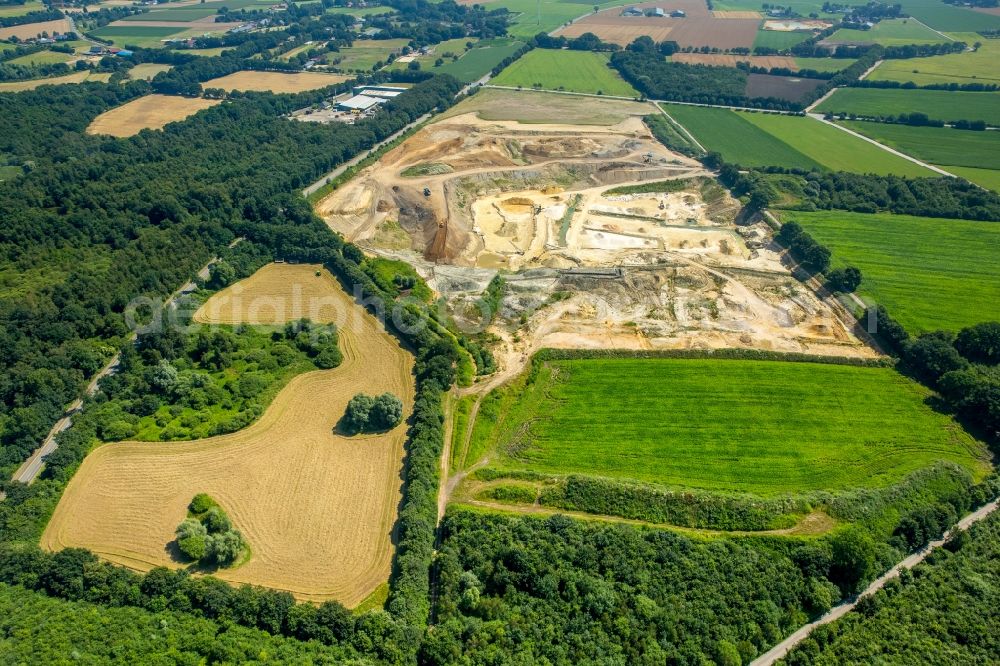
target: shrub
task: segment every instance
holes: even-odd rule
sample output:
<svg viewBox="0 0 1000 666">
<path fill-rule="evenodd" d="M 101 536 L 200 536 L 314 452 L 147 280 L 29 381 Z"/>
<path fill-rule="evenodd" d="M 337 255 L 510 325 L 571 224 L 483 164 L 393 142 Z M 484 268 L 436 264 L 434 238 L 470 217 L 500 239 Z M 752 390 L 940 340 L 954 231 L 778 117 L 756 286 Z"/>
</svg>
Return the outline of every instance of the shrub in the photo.
<svg viewBox="0 0 1000 666">
<path fill-rule="evenodd" d="M 200 514 L 204 513 L 216 505 L 215 501 L 208 495 L 204 493 L 200 493 L 195 495 L 188 507 L 189 511 L 193 514 Z"/>
<path fill-rule="evenodd" d="M 361 432 L 377 432 L 390 429 L 398 424 L 402 420 L 403 408 L 401 400 L 389 392 L 373 397 L 362 393 L 354 396 L 349 402 L 342 420 L 342 426 L 348 432 L 353 434 Z"/>
<path fill-rule="evenodd" d="M 828 287 L 833 291 L 837 291 L 845 293 L 851 293 L 855 291 L 861 283 L 862 277 L 861 271 L 857 267 L 850 266 L 845 268 L 835 269 L 829 272 L 827 276 Z"/>
</svg>

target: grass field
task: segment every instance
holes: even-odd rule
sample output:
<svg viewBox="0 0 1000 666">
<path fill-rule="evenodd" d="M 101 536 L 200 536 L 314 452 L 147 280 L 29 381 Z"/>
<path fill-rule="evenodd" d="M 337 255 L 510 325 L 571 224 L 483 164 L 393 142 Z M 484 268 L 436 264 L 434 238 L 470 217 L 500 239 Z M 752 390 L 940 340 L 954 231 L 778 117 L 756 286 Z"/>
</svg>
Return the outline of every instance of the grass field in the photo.
<svg viewBox="0 0 1000 666">
<path fill-rule="evenodd" d="M 150 94 L 136 99 L 98 115 L 87 128 L 87 133 L 124 137 L 135 135 L 144 129 L 159 129 L 172 122 L 179 121 L 202 110 L 221 103 L 219 100 Z"/>
<path fill-rule="evenodd" d="M 155 566 L 179 567 L 169 556 L 168 546 L 192 496 L 202 491 L 215 498 L 253 547 L 253 558 L 238 567 L 217 571 L 215 576 L 237 584 L 248 583 L 292 592 L 298 599 L 316 602 L 333 598 L 350 607 L 359 604 L 389 578 L 393 550 L 391 533 L 400 499 L 400 480 L 406 424 L 382 434 L 345 438 L 333 429 L 351 397 L 360 390 L 372 394 L 390 391 L 402 398 L 407 413 L 413 405 L 412 357 L 342 290 L 334 277 L 317 266 L 273 264 L 218 296 L 227 302 L 215 322 L 278 323 L 274 308 L 261 304 L 260 317 L 253 314 L 255 303 L 294 303 L 296 286 L 304 289 L 306 305 L 314 294 L 326 304 L 315 321 L 337 322 L 345 361 L 337 369 L 299 374 L 278 395 L 262 417 L 247 429 L 233 434 L 192 442 L 107 444 L 91 452 L 69 484 L 42 538 L 43 549 L 84 546 L 108 560 L 145 571 Z M 285 310 L 288 319 L 298 318 L 292 310 Z"/>
<path fill-rule="evenodd" d="M 997 62 L 1000 57 L 1000 40 L 987 40 L 975 33 L 969 34 L 957 34 L 953 36 L 970 45 L 981 41 L 981 46 L 977 51 L 921 58 L 894 60 L 886 60 L 867 77 L 872 80 L 888 80 L 904 82 L 911 81 L 918 85 L 926 85 L 946 83 L 1000 83 L 1000 71 L 997 67 Z"/>
<path fill-rule="evenodd" d="M 46 50 L 22 56 L 6 62 L 10 64 L 25 65 L 38 65 L 45 64 L 66 63 L 74 58 L 70 54 Z"/>
<path fill-rule="evenodd" d="M 439 115 L 439 120 L 465 113 L 474 112 L 485 120 L 510 120 L 525 123 L 548 123 L 574 125 L 614 125 L 633 116 L 641 116 L 656 113 L 656 108 L 650 103 L 567 95 L 546 92 L 501 90 L 486 88 Z"/>
<path fill-rule="evenodd" d="M 331 7 L 326 9 L 326 13 L 333 14 L 344 14 L 358 17 L 362 17 L 376 15 L 382 15 L 396 12 L 395 8 L 389 7 L 375 6 L 377 7 Z"/>
<path fill-rule="evenodd" d="M 1000 169 L 1000 133 L 993 131 L 972 131 L 947 128 L 921 127 L 847 120 L 844 124 L 855 130 L 901 151 L 933 164 L 944 166 L 952 165 L 991 169 Z"/>
<path fill-rule="evenodd" d="M 165 71 L 169 71 L 172 67 L 171 65 L 158 64 L 154 63 L 142 63 L 137 65 L 129 70 L 129 77 L 134 80 L 150 80 L 157 74 Z"/>
<path fill-rule="evenodd" d="M 21 16 L 34 11 L 43 11 L 45 8 L 42 2 L 36 0 L 32 0 L 19 5 L 8 5 L 0 6 L 0 18 L 12 17 L 17 16 Z"/>
<path fill-rule="evenodd" d="M 995 29 L 1000 28 L 1000 16 L 992 15 L 961 7 L 954 6 L 935 0 L 899 0 L 904 12 L 914 17 L 934 29 L 947 32 L 956 31 L 974 31 L 984 29 Z"/>
<path fill-rule="evenodd" d="M 1000 125 L 1000 92 L 966 92 L 935 90 L 919 90 L 856 88 L 841 88 L 817 107 L 818 112 L 849 113 L 866 116 L 886 116 L 904 113 L 922 112 L 932 119 L 949 121 L 962 119 L 969 120 L 982 120 L 992 125 Z"/>
<path fill-rule="evenodd" d="M 96 73 L 84 71 L 70 73 L 64 76 L 8 82 L 4 82 L 0 83 L 0 93 L 7 92 L 17 92 L 34 89 L 44 85 L 73 84 L 87 82 L 107 82 L 110 78 L 110 73 Z"/>
<path fill-rule="evenodd" d="M 634 97 L 641 96 L 632 86 L 621 78 L 616 71 L 609 68 L 609 54 L 581 51 L 534 49 L 517 60 L 491 80 L 492 84 L 506 86 L 536 87 L 544 89 Z"/>
<path fill-rule="evenodd" d="M 574 473 L 709 490 L 742 491 L 765 495 L 886 485 L 939 460 L 951 460 L 983 472 L 986 466 L 977 459 L 985 450 L 946 416 L 936 413 L 923 403 L 930 392 L 891 369 L 769 361 L 682 359 L 591 359 L 542 363 L 536 381 L 522 389 L 502 389 L 484 402 L 474 428 L 477 437 L 485 437 L 492 452 L 491 467 L 555 474 Z"/>
<path fill-rule="evenodd" d="M 351 47 L 342 48 L 339 52 L 332 52 L 327 55 L 326 61 L 332 63 L 334 58 L 340 61 L 335 65 L 338 69 L 346 71 L 370 71 L 379 62 L 385 62 L 393 52 L 409 44 L 410 39 L 389 39 L 387 40 L 356 40 Z"/>
<path fill-rule="evenodd" d="M 802 42 L 811 37 L 811 33 L 807 32 L 791 32 L 768 30 L 758 30 L 757 35 L 753 43 L 753 47 L 766 47 L 780 50 L 784 50 Z"/>
<path fill-rule="evenodd" d="M 508 31 L 510 36 L 521 38 L 530 38 L 541 32 L 550 32 L 567 22 L 592 12 L 594 6 L 607 7 L 625 4 L 619 0 L 582 4 L 560 0 L 494 0 L 481 3 L 488 9 L 506 8 L 516 16 Z"/>
<path fill-rule="evenodd" d="M 474 48 L 467 51 L 456 61 L 447 62 L 439 68 L 432 68 L 432 72 L 449 74 L 464 82 L 474 82 L 488 73 L 504 59 L 512 55 L 522 46 L 524 42 L 502 39 L 479 43 Z"/>
<path fill-rule="evenodd" d="M 824 1 L 820 0 L 790 0 L 781 3 L 780 7 L 788 7 L 803 16 L 808 16 L 813 13 L 819 14 L 820 18 L 830 16 L 840 16 L 823 12 Z M 763 12 L 762 5 L 765 4 L 764 0 L 713 0 L 713 9 L 724 11 L 754 11 Z"/>
<path fill-rule="evenodd" d="M 828 40 L 835 43 L 840 42 L 872 42 L 884 45 L 896 45 L 941 43 L 950 41 L 916 20 L 908 19 L 891 19 L 881 21 L 868 30 L 861 30 L 841 29 L 834 33 Z"/>
<path fill-rule="evenodd" d="M 783 220 L 796 220 L 820 242 L 831 249 L 835 265 L 851 264 L 860 268 L 864 276 L 860 293 L 886 306 L 892 316 L 913 332 L 942 328 L 954 330 L 998 316 L 996 304 L 1000 302 L 1000 274 L 996 269 L 996 258 L 1000 252 L 1000 223 L 925 218 L 886 214 L 868 214 L 826 211 L 809 213 L 789 211 L 782 213 Z"/>
<path fill-rule="evenodd" d="M 835 72 L 840 71 L 848 67 L 856 61 L 850 58 L 835 58 L 803 57 L 794 57 L 795 62 L 800 69 L 810 69 L 821 72 Z"/>
<path fill-rule="evenodd" d="M 109 25 L 89 32 L 92 36 L 111 42 L 117 46 L 122 47 L 128 45 L 147 48 L 157 48 L 163 46 L 163 39 L 177 34 L 183 31 L 173 27 L 166 27 Z"/>
<path fill-rule="evenodd" d="M 985 169 L 970 167 L 949 166 L 947 170 L 985 188 L 990 189 L 996 192 L 1000 193 L 1000 170 Z"/>
<path fill-rule="evenodd" d="M 237 90 L 244 91 L 267 91 L 275 93 L 295 93 L 322 88 L 349 80 L 346 76 L 316 72 L 297 72 L 291 73 L 281 72 L 240 71 L 201 83 L 204 88 L 219 88 L 229 91 Z"/>
<path fill-rule="evenodd" d="M 831 126 L 811 118 L 757 113 L 747 113 L 744 117 L 750 122 L 830 169 L 864 173 L 889 174 L 918 177 L 934 175 L 929 170 L 885 151 L 869 143 L 845 133 Z"/>
<path fill-rule="evenodd" d="M 822 168 L 819 163 L 749 122 L 745 115 L 726 109 L 722 109 L 672 104 L 662 104 L 668 114 L 687 129 L 707 150 L 719 152 L 727 161 L 749 167 L 760 166 L 783 166 L 807 169 Z"/>
</svg>

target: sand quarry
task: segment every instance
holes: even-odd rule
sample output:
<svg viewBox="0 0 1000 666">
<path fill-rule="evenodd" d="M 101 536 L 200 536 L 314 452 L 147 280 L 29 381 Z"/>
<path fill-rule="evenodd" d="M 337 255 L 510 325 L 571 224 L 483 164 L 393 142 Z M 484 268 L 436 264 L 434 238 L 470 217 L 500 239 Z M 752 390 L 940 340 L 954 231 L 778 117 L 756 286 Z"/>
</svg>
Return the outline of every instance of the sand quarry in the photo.
<svg viewBox="0 0 1000 666">
<path fill-rule="evenodd" d="M 69 484 L 43 536 L 41 546 L 51 551 L 71 546 L 89 548 L 104 559 L 139 570 L 183 566 L 171 557 L 175 526 L 185 517 L 187 504 L 195 493 L 207 492 L 222 505 L 250 545 L 252 557 L 237 568 L 220 570 L 213 575 L 233 583 L 248 583 L 291 592 L 298 600 L 319 601 L 335 599 L 350 607 L 357 605 L 388 579 L 393 551 L 391 535 L 401 494 L 401 476 L 405 423 L 385 434 L 345 437 L 335 434 L 334 427 L 354 393 L 391 391 L 403 400 L 407 415 L 413 406 L 412 357 L 342 290 L 333 277 L 316 266 L 272 264 L 251 277 L 213 296 L 195 316 L 205 322 L 273 324 L 305 317 L 338 324 L 344 360 L 339 368 L 296 376 L 277 396 L 260 420 L 241 432 L 190 442 L 154 443 L 127 442 L 104 445 L 92 452 Z"/>
<path fill-rule="evenodd" d="M 492 277 L 500 270 L 507 282 L 502 307 L 490 330 L 517 356 L 541 347 L 650 349 L 744 347 L 837 355 L 872 356 L 844 322 L 851 319 L 832 301 L 824 301 L 792 276 L 769 228 L 762 220 L 740 220 L 740 205 L 695 161 L 669 151 L 652 137 L 640 117 L 630 116 L 608 125 L 523 124 L 509 120 L 484 120 L 478 113 L 455 114 L 425 128 L 318 204 L 317 209 L 331 227 L 372 253 L 409 261 L 448 302 L 457 321 L 473 334 L 486 325 L 477 300 Z M 676 181 L 650 193 L 616 193 L 622 185 Z"/>
</svg>

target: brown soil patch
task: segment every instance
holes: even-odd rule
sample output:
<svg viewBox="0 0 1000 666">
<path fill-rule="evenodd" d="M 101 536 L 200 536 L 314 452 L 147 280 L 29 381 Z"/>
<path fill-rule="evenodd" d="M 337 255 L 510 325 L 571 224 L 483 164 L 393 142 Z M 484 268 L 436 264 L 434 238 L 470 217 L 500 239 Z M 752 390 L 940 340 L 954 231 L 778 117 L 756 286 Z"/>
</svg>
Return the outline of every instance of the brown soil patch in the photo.
<svg viewBox="0 0 1000 666">
<path fill-rule="evenodd" d="M 229 91 L 268 91 L 276 93 L 295 93 L 322 88 L 348 80 L 350 77 L 340 75 L 315 72 L 298 72 L 294 73 L 251 71 L 241 71 L 201 83 L 203 88 L 220 88 Z"/>
<path fill-rule="evenodd" d="M 38 36 L 43 32 L 47 32 L 49 36 L 58 33 L 60 34 L 70 32 L 71 26 L 68 19 L 63 18 L 54 20 L 0 28 L 0 38 L 5 40 L 15 36 L 21 39 L 30 39 Z"/>
<path fill-rule="evenodd" d="M 217 100 L 151 94 L 131 101 L 97 116 L 87 128 L 89 134 L 102 134 L 120 137 L 128 137 L 136 134 L 144 129 L 159 129 L 172 122 L 178 121 L 221 102 Z"/>
<path fill-rule="evenodd" d="M 670 9 L 682 9 L 687 13 L 687 18 L 653 17 L 621 17 L 622 6 L 592 14 L 560 30 L 557 34 L 570 38 L 577 37 L 590 31 L 604 40 L 625 46 L 639 36 L 647 35 L 657 42 L 668 40 L 676 41 L 680 46 L 712 46 L 721 48 L 752 47 L 760 21 L 756 18 L 730 18 L 722 19 L 714 17 L 700 0 L 681 0 L 671 4 Z M 656 7 L 663 3 L 649 2 L 634 5 L 638 8 Z"/>
<path fill-rule="evenodd" d="M 735 67 L 739 63 L 749 63 L 753 66 L 767 68 L 787 68 L 795 72 L 799 69 L 793 57 L 784 56 L 750 56 L 719 54 L 676 53 L 670 57 L 671 61 L 689 64 L 703 64 L 712 66 Z"/>
<path fill-rule="evenodd" d="M 40 542 L 46 550 L 82 546 L 113 562 L 144 571 L 157 566 L 180 567 L 168 554 L 175 527 L 185 516 L 187 503 L 197 492 L 207 492 L 225 508 L 252 548 L 252 558 L 241 566 L 213 574 L 232 583 L 248 583 L 291 592 L 299 599 L 319 602 L 331 598 L 353 607 L 389 578 L 393 549 L 391 534 L 401 496 L 401 471 L 406 427 L 404 423 L 386 434 L 346 438 L 333 431 L 351 396 L 358 392 L 379 393 L 389 390 L 402 398 L 408 414 L 413 404 L 412 356 L 400 348 L 377 321 L 354 303 L 330 274 L 317 266 L 274 264 L 212 298 L 196 318 L 218 322 L 281 322 L 307 313 L 316 304 L 314 320 L 339 323 L 344 362 L 338 369 L 300 374 L 281 391 L 258 422 L 238 433 L 191 442 L 155 443 L 124 442 L 102 446 L 88 456 L 68 486 Z M 266 307 L 252 308 L 261 302 L 286 303 L 284 312 Z"/>
</svg>

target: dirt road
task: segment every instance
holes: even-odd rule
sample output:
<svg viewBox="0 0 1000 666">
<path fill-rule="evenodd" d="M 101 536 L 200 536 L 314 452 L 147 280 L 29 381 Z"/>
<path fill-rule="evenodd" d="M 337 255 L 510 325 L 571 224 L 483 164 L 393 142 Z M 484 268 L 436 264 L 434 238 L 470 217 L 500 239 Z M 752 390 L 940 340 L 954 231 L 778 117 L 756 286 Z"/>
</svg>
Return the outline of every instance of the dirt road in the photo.
<svg viewBox="0 0 1000 666">
<path fill-rule="evenodd" d="M 763 655 L 751 662 L 751 666 L 769 666 L 781 659 L 796 645 L 807 637 L 816 627 L 835 621 L 854 609 L 860 599 L 873 594 L 884 586 L 888 581 L 898 577 L 903 569 L 911 569 L 929 556 L 931 552 L 943 545 L 947 539 L 958 531 L 964 531 L 973 524 L 985 518 L 997 509 L 1000 500 L 995 500 L 964 517 L 943 539 L 931 542 L 922 550 L 907 557 L 885 574 L 870 585 L 855 598 L 834 608 L 819 619 L 804 626 Z"/>
</svg>

